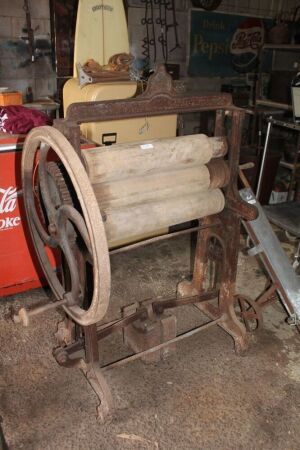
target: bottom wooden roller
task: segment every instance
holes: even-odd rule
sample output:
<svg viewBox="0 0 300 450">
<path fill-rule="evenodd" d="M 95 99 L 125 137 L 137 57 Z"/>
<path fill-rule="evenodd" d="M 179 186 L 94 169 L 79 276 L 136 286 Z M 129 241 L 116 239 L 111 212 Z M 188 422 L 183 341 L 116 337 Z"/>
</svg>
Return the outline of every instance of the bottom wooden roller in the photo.
<svg viewBox="0 0 300 450">
<path fill-rule="evenodd" d="M 109 247 L 114 247 L 119 240 L 130 241 L 136 236 L 143 233 L 151 233 L 162 228 L 171 226 L 218 213 L 224 209 L 225 201 L 223 194 L 219 189 L 201 192 L 177 198 L 168 198 L 163 200 L 134 205 L 116 209 L 104 210 L 104 224 L 108 241 Z"/>
</svg>

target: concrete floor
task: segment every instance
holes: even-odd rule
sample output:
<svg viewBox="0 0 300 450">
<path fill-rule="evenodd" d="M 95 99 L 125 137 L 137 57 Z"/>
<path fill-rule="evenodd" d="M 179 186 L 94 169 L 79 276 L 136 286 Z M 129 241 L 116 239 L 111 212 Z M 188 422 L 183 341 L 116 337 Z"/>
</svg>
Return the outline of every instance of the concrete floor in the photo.
<svg viewBox="0 0 300 450">
<path fill-rule="evenodd" d="M 300 450 L 300 367 L 299 334 L 285 323 L 285 315 L 280 305 L 270 306 L 264 314 L 265 327 L 257 332 L 246 355 L 235 356 L 232 338 L 216 326 L 178 344 L 176 354 L 154 366 L 145 366 L 140 360 L 109 372 L 107 378 L 115 399 L 116 411 L 112 422 L 102 426 L 96 419 L 97 398 L 79 370 L 60 368 L 50 354 L 55 343 L 53 335 L 61 313 L 51 312 L 33 320 L 29 329 L 14 325 L 6 318 L 10 307 L 30 306 L 45 300 L 49 294 L 42 290 L 36 290 L 21 295 L 2 299 L 0 305 L 0 384 L 1 394 L 0 413 L 3 419 L 3 428 L 11 450 L 16 449 L 36 450 L 77 449 L 114 450 L 120 449 L 207 450 L 247 449 Z M 108 316 L 117 315 L 121 305 L 130 304 L 138 299 L 174 294 L 176 283 L 190 273 L 189 240 L 181 238 L 127 254 L 117 255 L 112 260 L 113 283 L 112 306 Z M 264 288 L 265 278 L 256 260 L 240 255 L 238 285 L 240 291 L 254 298 Z M 206 319 L 192 307 L 184 307 L 176 311 L 179 321 L 179 332 L 203 323 Z M 116 358 L 124 353 L 121 336 L 117 334 L 104 340 L 100 349 L 103 361 Z"/>
</svg>

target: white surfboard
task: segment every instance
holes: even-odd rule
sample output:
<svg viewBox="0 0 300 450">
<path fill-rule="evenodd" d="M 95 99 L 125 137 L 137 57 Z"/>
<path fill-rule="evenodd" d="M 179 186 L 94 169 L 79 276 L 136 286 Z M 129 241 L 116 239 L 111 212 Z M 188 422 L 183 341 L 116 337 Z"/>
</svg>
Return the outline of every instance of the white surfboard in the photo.
<svg viewBox="0 0 300 450">
<path fill-rule="evenodd" d="M 115 54 L 124 52 L 129 53 L 129 44 L 127 24 L 123 0 L 79 0 L 78 7 L 76 25 L 74 53 L 74 63 L 73 76 L 77 78 L 76 64 L 79 63 L 83 65 L 89 59 L 93 59 L 101 65 L 107 64 L 110 57 Z"/>
</svg>

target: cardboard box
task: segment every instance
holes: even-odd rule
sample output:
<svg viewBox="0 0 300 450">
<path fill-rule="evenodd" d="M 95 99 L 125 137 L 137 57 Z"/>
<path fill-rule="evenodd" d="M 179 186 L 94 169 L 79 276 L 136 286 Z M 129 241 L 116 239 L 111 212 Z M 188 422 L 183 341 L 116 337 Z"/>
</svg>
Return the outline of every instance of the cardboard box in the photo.
<svg viewBox="0 0 300 450">
<path fill-rule="evenodd" d="M 276 191 L 272 191 L 271 194 L 269 201 L 269 204 L 275 204 L 287 202 L 288 198 L 288 192 L 286 191 L 280 192 Z M 291 200 L 293 200 L 295 195 L 295 191 L 292 191 L 292 196 Z"/>
<path fill-rule="evenodd" d="M 12 91 L 8 92 L 0 92 L 0 104 L 1 106 L 16 105 L 22 105 L 23 101 L 22 96 L 22 92 L 16 91 Z"/>
</svg>

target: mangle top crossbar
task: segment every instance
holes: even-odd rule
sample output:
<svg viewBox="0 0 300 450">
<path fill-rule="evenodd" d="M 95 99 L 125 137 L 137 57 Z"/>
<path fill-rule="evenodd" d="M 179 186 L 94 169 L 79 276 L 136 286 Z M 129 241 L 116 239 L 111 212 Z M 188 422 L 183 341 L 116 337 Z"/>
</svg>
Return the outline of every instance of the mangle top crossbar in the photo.
<svg viewBox="0 0 300 450">
<path fill-rule="evenodd" d="M 174 88 L 171 76 L 167 74 L 164 65 L 158 65 L 155 72 L 149 79 L 146 90 L 140 95 L 134 98 L 122 100 L 99 101 L 74 103 L 69 106 L 67 110 L 65 119 L 57 119 L 54 123 L 55 127 L 61 131 L 68 139 L 72 144 L 77 152 L 80 153 L 80 130 L 79 125 L 83 123 L 111 121 L 115 120 L 174 114 L 180 114 L 205 111 L 223 111 L 238 112 L 244 116 L 245 111 L 233 105 L 231 94 L 225 93 L 215 93 L 191 95 L 178 95 Z M 220 128 L 218 134 L 222 135 L 222 128 Z M 217 122 L 221 125 L 222 119 Z"/>
</svg>

